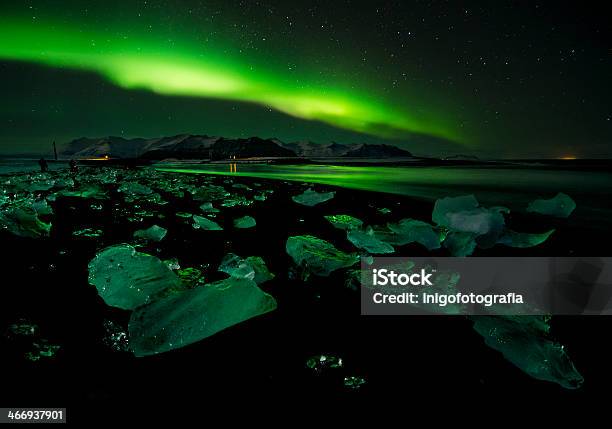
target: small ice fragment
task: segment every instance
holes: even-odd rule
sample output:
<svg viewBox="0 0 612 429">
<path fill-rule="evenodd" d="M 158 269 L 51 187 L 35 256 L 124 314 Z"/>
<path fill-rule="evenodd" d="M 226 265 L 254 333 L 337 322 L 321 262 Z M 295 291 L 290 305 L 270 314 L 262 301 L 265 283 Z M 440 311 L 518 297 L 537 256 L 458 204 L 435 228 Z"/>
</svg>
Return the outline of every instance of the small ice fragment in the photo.
<svg viewBox="0 0 612 429">
<path fill-rule="evenodd" d="M 334 227 L 343 230 L 347 230 L 358 229 L 362 227 L 363 223 L 361 220 L 349 215 L 341 214 L 339 215 L 334 215 L 324 216 Z"/>
<path fill-rule="evenodd" d="M 153 194 L 153 190 L 147 186 L 141 184 L 137 182 L 127 182 L 118 187 L 118 192 L 121 192 L 131 196 L 137 195 L 142 196 Z"/>
<path fill-rule="evenodd" d="M 349 230 L 347 233 L 348 240 L 355 246 L 360 249 L 366 250 L 367 252 L 375 254 L 383 254 L 392 253 L 396 250 L 389 244 L 382 241 L 376 237 L 372 228 L 370 226 L 365 230 Z"/>
<path fill-rule="evenodd" d="M 93 228 L 85 228 L 77 230 L 76 230 L 72 232 L 72 236 L 75 237 L 82 237 L 93 238 L 100 237 L 103 233 L 103 231 L 99 229 Z"/>
<path fill-rule="evenodd" d="M 61 347 L 58 345 L 49 343 L 46 339 L 42 339 L 34 342 L 32 344 L 33 349 L 25 354 L 25 358 L 31 361 L 37 361 L 43 358 L 49 358 L 54 357 L 57 352 Z"/>
<path fill-rule="evenodd" d="M 520 248 L 526 248 L 536 246 L 546 241 L 555 231 L 554 229 L 543 233 L 522 233 L 513 231 L 509 229 L 506 229 L 503 235 L 498 241 L 498 243 L 511 247 Z"/>
<path fill-rule="evenodd" d="M 200 216 L 196 215 L 193 215 L 193 226 L 195 229 L 210 230 L 223 230 L 223 228 L 215 222 L 210 220 L 205 217 Z"/>
<path fill-rule="evenodd" d="M 212 203 L 211 202 L 207 202 L 200 205 L 200 210 L 201 210 L 206 213 L 215 213 L 219 212 L 219 209 L 214 208 Z"/>
<path fill-rule="evenodd" d="M 299 204 L 311 207 L 324 202 L 332 199 L 335 195 L 335 191 L 327 192 L 320 193 L 315 191 L 311 188 L 308 188 L 305 192 L 299 195 L 291 197 L 293 201 Z"/>
<path fill-rule="evenodd" d="M 133 235 L 134 237 L 150 241 L 159 242 L 165 237 L 167 233 L 167 229 L 156 225 L 154 225 L 146 229 L 140 230 L 135 231 Z"/>
<path fill-rule="evenodd" d="M 241 195 L 232 195 L 228 197 L 224 199 L 224 200 L 221 204 L 222 207 L 238 207 L 242 206 L 245 207 L 249 206 L 253 204 L 253 201 L 249 200 L 243 196 Z"/>
<path fill-rule="evenodd" d="M 235 228 L 246 229 L 251 228 L 256 226 L 256 221 L 253 217 L 249 216 L 245 216 L 234 220 L 234 226 Z"/>
<path fill-rule="evenodd" d="M 320 276 L 328 276 L 337 269 L 349 267 L 355 264 L 359 258 L 357 254 L 347 254 L 335 248 L 331 243 L 316 237 L 307 235 L 289 237 L 286 244 L 286 250 L 289 255 L 297 265 L 305 270 L 309 274 L 311 273 Z"/>
<path fill-rule="evenodd" d="M 261 257 L 253 256 L 244 259 L 232 253 L 228 253 L 223 259 L 219 267 L 219 271 L 224 272 L 233 277 L 250 279 L 255 281 L 258 285 L 274 278 L 274 274 L 270 273 L 266 266 L 264 261 Z"/>
<path fill-rule="evenodd" d="M 306 367 L 312 370 L 315 375 L 319 375 L 328 370 L 329 369 L 338 369 L 343 367 L 343 361 L 341 357 L 333 355 L 327 354 L 319 354 L 311 357 L 307 359 L 306 363 Z"/>
<path fill-rule="evenodd" d="M 357 390 L 361 388 L 366 382 L 366 380 L 364 377 L 356 376 L 348 376 L 344 378 L 344 386 L 349 389 L 353 390 Z"/>
<path fill-rule="evenodd" d="M 10 325 L 6 333 L 7 338 L 24 337 L 31 337 L 35 336 L 38 332 L 39 328 L 36 324 L 28 320 L 24 319 L 19 319 L 18 321 Z"/>
<path fill-rule="evenodd" d="M 408 218 L 400 220 L 397 224 L 390 223 L 386 226 L 396 234 L 396 242 L 391 244 L 403 245 L 415 242 L 423 245 L 429 250 L 440 248 L 440 235 L 434 230 L 432 225 L 421 221 Z"/>
<path fill-rule="evenodd" d="M 444 247 L 448 248 L 451 254 L 459 257 L 468 256 L 472 254 L 476 246 L 475 236 L 473 233 L 463 232 L 450 232 L 446 237 L 444 241 Z"/>
<path fill-rule="evenodd" d="M 538 199 L 529 204 L 526 211 L 562 218 L 567 218 L 573 211 L 576 207 L 576 205 L 572 198 L 563 193 L 559 192 L 556 196 L 550 199 Z"/>
<path fill-rule="evenodd" d="M 110 320 L 105 320 L 103 323 L 105 334 L 102 340 L 103 344 L 112 350 L 118 352 L 125 352 L 129 351 L 129 337 L 127 331 L 117 323 Z"/>
</svg>

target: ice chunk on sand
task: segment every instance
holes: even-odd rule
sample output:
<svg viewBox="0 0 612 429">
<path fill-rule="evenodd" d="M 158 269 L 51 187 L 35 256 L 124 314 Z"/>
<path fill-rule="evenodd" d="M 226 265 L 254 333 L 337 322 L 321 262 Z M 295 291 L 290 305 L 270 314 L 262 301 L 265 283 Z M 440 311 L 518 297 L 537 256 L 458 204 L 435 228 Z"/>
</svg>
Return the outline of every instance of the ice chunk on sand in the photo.
<svg viewBox="0 0 612 429">
<path fill-rule="evenodd" d="M 145 240 L 159 242 L 165 237 L 167 233 L 167 229 L 156 225 L 154 225 L 146 229 L 140 230 L 135 231 L 133 235 L 136 238 L 144 239 Z"/>
<path fill-rule="evenodd" d="M 112 350 L 116 352 L 125 352 L 129 351 L 129 337 L 127 331 L 117 323 L 110 320 L 105 320 L 103 323 L 105 333 L 102 339 L 103 344 Z"/>
<path fill-rule="evenodd" d="M 538 199 L 529 204 L 526 211 L 562 218 L 567 218 L 573 211 L 576 207 L 576 205 L 572 198 L 563 193 L 559 192 L 556 196 L 550 199 Z"/>
<path fill-rule="evenodd" d="M 35 210 L 27 206 L 15 207 L 0 211 L 0 228 L 8 231 L 17 236 L 29 238 L 37 238 L 50 236 L 51 224 L 40 220 Z"/>
<path fill-rule="evenodd" d="M 97 238 L 103 235 L 103 231 L 101 229 L 91 228 L 81 228 L 83 229 L 76 230 L 72 232 L 72 237 L 76 237 Z"/>
<path fill-rule="evenodd" d="M 382 241 L 376 237 L 372 228 L 370 226 L 365 230 L 349 230 L 347 233 L 347 238 L 353 245 L 370 253 L 377 254 L 383 254 L 392 253 L 396 250 L 389 244 Z"/>
<path fill-rule="evenodd" d="M 335 191 L 327 192 L 320 193 L 315 191 L 311 188 L 308 188 L 305 192 L 299 195 L 291 197 L 293 201 L 299 204 L 307 206 L 313 206 L 324 202 L 332 199 L 335 195 Z"/>
<path fill-rule="evenodd" d="M 91 184 L 85 184 L 76 189 L 65 189 L 56 193 L 55 196 L 77 198 L 92 199 L 103 200 L 108 199 L 108 195 L 100 186 Z"/>
<path fill-rule="evenodd" d="M 227 207 L 229 208 L 234 207 L 238 207 L 242 206 L 245 207 L 249 206 L 253 204 L 253 201 L 249 200 L 245 197 L 241 195 L 232 195 L 228 197 L 224 199 L 224 200 L 221 204 L 222 207 Z"/>
<path fill-rule="evenodd" d="M 274 298 L 260 289 L 253 280 L 230 277 L 224 280 L 172 295 L 136 309 L 132 314 L 129 324 L 130 346 L 135 356 L 143 356 L 161 353 L 195 343 L 231 326 L 274 310 L 277 305 Z"/>
<path fill-rule="evenodd" d="M 191 190 L 193 200 L 203 202 L 209 202 L 222 199 L 229 195 L 230 195 L 222 186 L 212 185 L 206 185 L 208 186 L 198 188 L 192 191 Z"/>
<path fill-rule="evenodd" d="M 339 215 L 334 215 L 324 216 L 334 227 L 339 229 L 346 230 L 358 229 L 362 227 L 363 223 L 361 220 L 349 215 L 341 214 Z"/>
<path fill-rule="evenodd" d="M 40 216 L 51 215 L 53 214 L 53 210 L 51 206 L 49 206 L 47 201 L 45 200 L 38 200 L 40 201 L 35 201 L 31 204 L 31 208 Z"/>
<path fill-rule="evenodd" d="M 358 261 L 359 257 L 355 254 L 347 254 L 335 248 L 331 243 L 316 237 L 307 235 L 289 237 L 286 244 L 286 251 L 296 264 L 304 269 L 309 274 L 311 273 L 320 276 L 327 276 L 335 270 L 352 266 Z"/>
<path fill-rule="evenodd" d="M 502 353 L 507 360 L 535 379 L 553 382 L 569 389 L 579 388 L 583 382 L 583 378 L 576 369 L 563 346 L 553 341 L 548 337 L 549 329 L 548 318 L 541 316 L 473 316 L 474 328 L 484 339 L 488 346 Z"/>
<path fill-rule="evenodd" d="M 32 337 L 36 336 L 39 330 L 38 325 L 26 319 L 19 319 L 18 321 L 10 325 L 5 334 L 7 338 L 12 339 L 22 337 Z"/>
<path fill-rule="evenodd" d="M 388 228 L 397 235 L 395 236 L 396 242 L 391 244 L 403 245 L 415 242 L 423 245 L 429 250 L 440 248 L 440 235 L 434 230 L 432 225 L 421 221 L 407 218 L 400 220 L 397 224 L 389 223 L 387 224 Z"/>
<path fill-rule="evenodd" d="M 344 386 L 348 389 L 353 390 L 357 390 L 361 388 L 366 382 L 366 378 L 359 376 L 348 376 L 344 377 Z"/>
<path fill-rule="evenodd" d="M 450 213 L 446 214 L 447 223 L 442 224 L 455 231 L 473 233 L 479 236 L 495 231 L 501 231 L 505 223 L 503 215 L 499 212 L 495 210 L 483 208 L 475 208 L 477 209 Z"/>
<path fill-rule="evenodd" d="M 449 232 L 444 241 L 444 246 L 449 250 L 452 255 L 460 257 L 467 256 L 471 255 L 476 247 L 475 234 L 467 232 Z"/>
<path fill-rule="evenodd" d="M 324 372 L 330 369 L 339 369 L 343 367 L 343 359 L 339 356 L 328 354 L 319 354 L 311 357 L 307 359 L 306 363 L 306 367 L 312 370 L 315 375 L 320 375 Z"/>
<path fill-rule="evenodd" d="M 209 202 L 201 204 L 199 209 L 206 213 L 218 213 L 219 211 L 219 209 L 214 208 L 212 203 L 210 202 Z"/>
<path fill-rule="evenodd" d="M 195 229 L 212 230 L 223 230 L 223 228 L 215 222 L 210 220 L 205 217 L 200 216 L 196 215 L 193 215 L 193 226 Z"/>
<path fill-rule="evenodd" d="M 462 211 L 471 210 L 477 208 L 479 204 L 474 195 L 465 195 L 467 196 L 451 197 L 447 197 L 436 200 L 432 214 L 432 218 L 433 222 L 439 225 L 448 226 L 448 214 Z"/>
<path fill-rule="evenodd" d="M 555 229 L 542 233 L 522 233 L 513 231 L 507 228 L 504 233 L 497 243 L 511 247 L 520 248 L 524 248 L 536 246 L 544 242 L 554 233 Z"/>
<path fill-rule="evenodd" d="M 253 217 L 249 216 L 245 216 L 240 218 L 235 219 L 233 223 L 235 228 L 246 229 L 251 228 L 256 226 L 256 221 Z"/>
<path fill-rule="evenodd" d="M 461 238 L 461 243 L 472 245 L 467 242 L 468 234 L 472 235 L 477 245 L 482 248 L 489 248 L 495 245 L 505 229 L 505 221 L 503 213 L 507 212 L 507 209 L 503 207 L 486 208 L 482 207 L 478 207 L 478 202 L 473 195 L 443 198 L 436 201 L 432 215 L 433 221 L 439 225 L 445 227 L 453 232 L 462 233 L 456 236 L 450 238 L 452 242 L 450 247 L 457 248 L 457 238 Z M 465 251 L 459 253 L 464 253 L 468 251 L 469 246 L 459 246 L 465 247 Z"/>
<path fill-rule="evenodd" d="M 219 271 L 224 272 L 233 277 L 240 278 L 245 278 L 250 280 L 254 280 L 258 285 L 274 278 L 274 274 L 270 273 L 267 268 L 264 261 L 261 257 L 253 256 L 244 259 L 232 253 L 228 253 L 223 259 L 219 267 Z"/>
<path fill-rule="evenodd" d="M 42 339 L 32 343 L 32 350 L 26 353 L 25 358 L 31 361 L 37 361 L 43 358 L 50 358 L 54 357 L 61 347 L 58 345 L 49 343 L 47 339 Z"/>
<path fill-rule="evenodd" d="M 143 196 L 152 194 L 153 190 L 147 186 L 141 184 L 137 182 L 126 182 L 121 185 L 118 189 L 118 191 L 132 196 L 137 195 Z"/>
<path fill-rule="evenodd" d="M 89 264 L 89 283 L 95 286 L 99 294 L 107 305 L 124 309 L 133 309 L 149 302 L 159 296 L 161 292 L 167 289 L 179 287 L 181 283 L 176 274 L 168 268 L 166 264 L 156 257 L 145 253 L 137 252 L 131 245 L 122 244 L 105 248 L 92 259 Z"/>
</svg>

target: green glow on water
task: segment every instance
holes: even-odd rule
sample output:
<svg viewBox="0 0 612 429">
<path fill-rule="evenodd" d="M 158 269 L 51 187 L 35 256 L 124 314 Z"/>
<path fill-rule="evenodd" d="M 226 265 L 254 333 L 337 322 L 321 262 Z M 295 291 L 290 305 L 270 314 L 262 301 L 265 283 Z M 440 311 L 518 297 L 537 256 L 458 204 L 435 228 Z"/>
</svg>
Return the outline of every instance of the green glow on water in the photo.
<svg viewBox="0 0 612 429">
<path fill-rule="evenodd" d="M 609 185 L 612 181 L 612 174 L 604 172 L 572 171 L 537 169 L 474 167 L 416 167 L 380 166 L 289 165 L 237 164 L 174 165 L 168 164 L 157 168 L 161 171 L 194 174 L 205 174 L 304 182 L 336 186 L 353 189 L 397 194 L 430 200 L 455 195 L 475 194 L 480 202 L 486 205 L 502 205 L 524 210 L 527 204 L 536 198 L 551 197 L 561 191 L 571 195 L 578 203 L 579 208 L 585 215 L 590 212 L 592 216 L 603 218 L 609 211 L 601 209 L 601 199 L 606 195 L 611 196 Z M 585 203 L 593 202 L 590 209 Z"/>
</svg>

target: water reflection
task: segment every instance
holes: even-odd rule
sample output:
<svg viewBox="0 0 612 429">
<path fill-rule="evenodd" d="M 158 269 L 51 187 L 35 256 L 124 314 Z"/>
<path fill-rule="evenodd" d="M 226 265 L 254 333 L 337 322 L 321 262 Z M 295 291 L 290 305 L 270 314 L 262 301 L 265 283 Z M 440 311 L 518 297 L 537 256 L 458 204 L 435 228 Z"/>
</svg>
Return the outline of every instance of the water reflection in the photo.
<svg viewBox="0 0 612 429">
<path fill-rule="evenodd" d="M 230 168 L 230 173 L 234 173 L 237 172 L 237 164 L 235 163 L 231 163 L 229 164 Z"/>
</svg>

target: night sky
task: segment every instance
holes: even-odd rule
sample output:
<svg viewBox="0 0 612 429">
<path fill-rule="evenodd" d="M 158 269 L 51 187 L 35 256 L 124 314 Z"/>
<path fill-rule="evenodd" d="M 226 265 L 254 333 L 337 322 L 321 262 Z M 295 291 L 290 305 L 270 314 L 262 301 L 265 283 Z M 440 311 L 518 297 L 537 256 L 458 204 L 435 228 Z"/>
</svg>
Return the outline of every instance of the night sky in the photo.
<svg viewBox="0 0 612 429">
<path fill-rule="evenodd" d="M 62 142 L 82 136 L 152 137 L 185 133 L 246 137 L 276 137 L 286 141 L 391 142 L 421 155 L 472 154 L 485 157 L 610 157 L 612 153 L 612 109 L 611 104 L 612 49 L 609 13 L 601 6 L 559 2 L 517 1 L 297 1 L 5 1 L 0 6 L 0 153 L 47 152 L 53 139 Z"/>
</svg>

